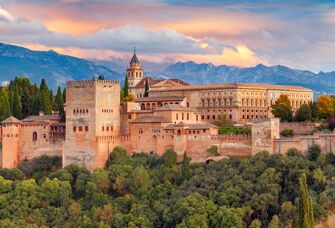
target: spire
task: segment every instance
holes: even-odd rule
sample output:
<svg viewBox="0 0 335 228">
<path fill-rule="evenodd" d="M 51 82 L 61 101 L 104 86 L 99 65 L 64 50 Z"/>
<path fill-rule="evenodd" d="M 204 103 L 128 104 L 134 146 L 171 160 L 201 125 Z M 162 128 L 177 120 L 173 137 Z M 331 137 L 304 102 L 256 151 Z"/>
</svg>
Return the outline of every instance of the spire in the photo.
<svg viewBox="0 0 335 228">
<path fill-rule="evenodd" d="M 130 64 L 139 64 L 139 61 L 136 55 L 136 47 L 134 44 L 134 53 L 132 59 L 131 58 Z"/>
</svg>

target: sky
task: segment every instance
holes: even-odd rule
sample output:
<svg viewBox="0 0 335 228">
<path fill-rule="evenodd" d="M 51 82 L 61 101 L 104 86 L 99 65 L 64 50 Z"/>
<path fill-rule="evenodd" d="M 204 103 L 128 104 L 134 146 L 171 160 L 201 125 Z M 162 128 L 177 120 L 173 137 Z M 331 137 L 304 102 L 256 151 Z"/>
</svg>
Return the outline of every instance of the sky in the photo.
<svg viewBox="0 0 335 228">
<path fill-rule="evenodd" d="M 190 1 L 172 0 L 56 0 L 0 0 L 0 42 L 14 44 L 37 50 L 54 50 L 60 53 L 84 58 L 101 60 L 128 59 L 132 56 L 134 44 L 141 60 L 157 63 L 171 63 L 179 61 L 193 61 L 199 63 L 206 63 L 210 62 L 217 66 L 223 64 L 244 67 L 254 66 L 260 63 L 267 65 L 284 65 L 294 68 L 315 71 L 335 71 L 335 1 L 327 0 L 283 0 L 279 1 L 269 0 L 238 1 L 234 0 L 194 0 Z"/>
</svg>

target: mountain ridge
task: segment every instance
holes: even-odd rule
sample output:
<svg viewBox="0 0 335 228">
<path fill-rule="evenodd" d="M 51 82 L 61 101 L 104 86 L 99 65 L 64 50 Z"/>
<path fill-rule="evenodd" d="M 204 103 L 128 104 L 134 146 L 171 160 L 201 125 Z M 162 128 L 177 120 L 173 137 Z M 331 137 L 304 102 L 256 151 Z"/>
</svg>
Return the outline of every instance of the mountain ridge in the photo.
<svg viewBox="0 0 335 228">
<path fill-rule="evenodd" d="M 91 79 L 93 76 L 104 75 L 106 79 L 120 80 L 122 84 L 124 81 L 126 65 L 122 71 L 122 65 L 125 65 L 125 59 L 121 62 L 113 61 L 97 61 L 84 59 L 58 53 L 52 50 L 46 51 L 37 51 L 22 47 L 3 43 L 0 43 L 0 82 L 9 81 L 15 77 L 20 76 L 25 76 L 35 83 L 39 83 L 44 77 L 54 90 L 59 85 L 64 86 L 67 80 Z M 261 83 L 304 86 L 316 91 L 317 94 L 335 94 L 335 71 L 329 72 L 322 72 L 316 73 L 306 70 L 295 69 L 282 65 L 267 66 L 261 63 L 251 67 L 242 67 L 223 65 L 215 65 L 211 63 L 197 63 L 193 61 L 188 61 L 184 62 L 177 62 L 164 67 L 155 66 L 156 71 L 166 68 L 160 72 L 149 72 L 154 78 L 178 78 L 193 84 L 224 83 L 232 82 L 247 83 Z M 143 62 L 143 66 L 146 74 L 146 65 L 150 66 L 150 62 Z"/>
</svg>

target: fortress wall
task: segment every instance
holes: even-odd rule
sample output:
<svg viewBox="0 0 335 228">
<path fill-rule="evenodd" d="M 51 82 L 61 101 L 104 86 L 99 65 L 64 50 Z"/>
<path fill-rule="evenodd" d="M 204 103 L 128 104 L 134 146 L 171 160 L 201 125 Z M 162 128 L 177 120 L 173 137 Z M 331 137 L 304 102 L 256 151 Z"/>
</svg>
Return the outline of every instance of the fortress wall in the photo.
<svg viewBox="0 0 335 228">
<path fill-rule="evenodd" d="M 317 123 L 303 123 L 293 122 L 291 123 L 280 123 L 280 131 L 287 129 L 293 129 L 294 133 L 294 134 L 301 135 L 308 135 L 312 133 L 314 129 L 321 125 Z"/>
<path fill-rule="evenodd" d="M 300 151 L 304 153 L 306 153 L 308 149 L 308 147 L 314 144 L 318 144 L 321 148 L 321 151 L 325 153 L 335 153 L 335 135 L 333 134 L 315 134 L 317 135 L 309 136 L 304 136 L 289 138 L 285 138 L 283 137 L 279 139 L 275 139 L 274 141 L 275 149 L 275 153 L 284 154 L 291 148 L 295 148 Z"/>
</svg>

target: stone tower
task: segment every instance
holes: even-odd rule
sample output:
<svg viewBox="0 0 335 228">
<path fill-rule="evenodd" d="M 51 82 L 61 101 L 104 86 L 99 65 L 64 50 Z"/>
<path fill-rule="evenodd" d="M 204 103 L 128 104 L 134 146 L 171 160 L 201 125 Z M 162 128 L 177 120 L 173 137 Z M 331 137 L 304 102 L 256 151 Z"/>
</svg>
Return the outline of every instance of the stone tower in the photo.
<svg viewBox="0 0 335 228">
<path fill-rule="evenodd" d="M 19 154 L 20 148 L 19 143 L 19 139 L 21 128 L 21 123 L 19 120 L 14 117 L 10 117 L 8 118 L 2 122 L 2 135 L 3 133 L 2 149 L 0 163 L 0 167 L 3 168 L 14 168 L 18 166 L 19 164 Z"/>
<path fill-rule="evenodd" d="M 72 163 L 76 163 L 91 169 L 99 167 L 104 167 L 106 161 L 109 153 L 114 145 L 110 144 L 114 139 L 119 137 L 120 133 L 120 88 L 119 81 L 95 80 L 84 80 L 80 81 L 67 81 L 66 106 L 66 139 L 63 148 L 63 165 L 65 166 Z"/>
<path fill-rule="evenodd" d="M 127 69 L 128 84 L 130 91 L 131 89 L 131 88 L 136 86 L 143 78 L 143 69 L 140 64 L 136 54 L 136 50 L 134 47 L 134 53 Z"/>
</svg>

